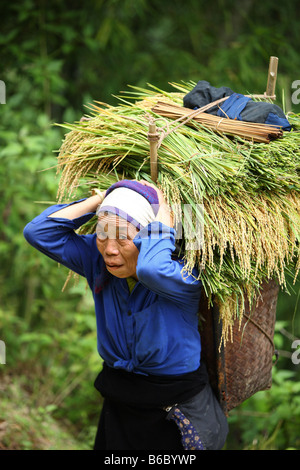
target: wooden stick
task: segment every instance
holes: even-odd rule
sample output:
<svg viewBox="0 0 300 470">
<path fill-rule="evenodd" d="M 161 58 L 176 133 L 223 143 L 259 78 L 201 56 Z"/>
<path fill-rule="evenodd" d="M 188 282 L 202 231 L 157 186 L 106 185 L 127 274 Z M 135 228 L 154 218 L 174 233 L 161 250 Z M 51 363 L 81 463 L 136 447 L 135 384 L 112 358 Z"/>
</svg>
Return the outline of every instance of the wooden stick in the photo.
<svg viewBox="0 0 300 470">
<path fill-rule="evenodd" d="M 277 76 L 278 62 L 278 58 L 274 56 L 271 56 L 270 58 L 268 74 L 268 78 L 266 92 L 265 91 L 266 97 L 273 99 L 276 99 L 275 91 Z"/>
<path fill-rule="evenodd" d="M 157 155 L 157 143 L 159 139 L 159 134 L 158 134 L 156 129 L 156 125 L 153 119 L 152 118 L 149 122 L 149 127 L 148 138 L 150 145 L 150 166 L 151 178 L 155 184 L 157 181 L 158 174 Z"/>
<path fill-rule="evenodd" d="M 175 130 L 182 125 L 187 124 L 193 125 L 193 120 L 205 126 L 218 132 L 239 136 L 243 138 L 259 142 L 264 142 L 269 143 L 271 139 L 275 139 L 283 135 L 282 130 L 275 126 L 259 123 L 255 123 L 222 118 L 202 112 L 202 108 L 196 111 L 191 109 L 171 104 L 158 101 L 156 105 L 151 109 L 156 113 L 167 118 L 176 120 L 179 124 L 165 135 Z"/>
</svg>

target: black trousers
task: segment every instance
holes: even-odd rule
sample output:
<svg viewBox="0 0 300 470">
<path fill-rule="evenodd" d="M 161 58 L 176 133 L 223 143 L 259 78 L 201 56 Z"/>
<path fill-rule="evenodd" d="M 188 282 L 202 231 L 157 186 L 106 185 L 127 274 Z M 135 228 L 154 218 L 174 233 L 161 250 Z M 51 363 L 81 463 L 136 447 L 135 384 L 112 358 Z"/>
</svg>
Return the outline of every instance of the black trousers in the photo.
<svg viewBox="0 0 300 470">
<path fill-rule="evenodd" d="M 172 377 L 146 376 L 110 368 L 105 363 L 102 371 L 98 376 L 94 385 L 104 398 L 104 401 L 93 450 L 183 450 L 180 433 L 175 423 L 171 420 L 166 420 L 167 412 L 163 408 L 188 399 L 195 395 L 204 387 L 208 380 L 205 366 L 201 366 L 197 371 L 181 376 Z"/>
</svg>

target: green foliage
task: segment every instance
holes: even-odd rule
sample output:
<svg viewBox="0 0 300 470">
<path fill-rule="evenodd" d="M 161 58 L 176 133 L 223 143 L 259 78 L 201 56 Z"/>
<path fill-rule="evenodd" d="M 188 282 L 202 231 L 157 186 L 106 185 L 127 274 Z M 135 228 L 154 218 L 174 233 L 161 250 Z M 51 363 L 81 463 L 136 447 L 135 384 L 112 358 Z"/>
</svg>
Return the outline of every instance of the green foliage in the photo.
<svg viewBox="0 0 300 470">
<path fill-rule="evenodd" d="M 229 437 L 227 444 L 227 448 L 236 448 L 243 443 L 248 443 L 243 449 L 254 450 L 269 450 L 300 449 L 299 429 L 300 423 L 300 384 L 297 378 L 296 372 L 288 370 L 278 370 L 278 368 L 274 368 L 273 373 L 273 383 L 270 390 L 259 392 L 230 413 L 229 423 L 234 431 Z"/>
<path fill-rule="evenodd" d="M 25 224 L 56 199 L 58 180 L 55 176 L 56 154 L 63 136 L 61 129 L 53 126 L 54 122 L 79 120 L 89 102 L 99 100 L 114 104 L 113 94 L 117 94 L 129 84 L 144 87 L 150 82 L 165 90 L 168 82 L 206 79 L 216 86 L 227 85 L 239 92 L 265 92 L 269 55 L 279 56 L 278 99 L 284 89 L 286 109 L 291 109 L 291 83 L 299 78 L 299 28 L 296 20 L 298 8 L 296 0 L 286 3 L 254 0 L 245 2 L 242 9 L 236 0 L 220 0 L 208 4 L 202 0 L 167 0 L 163 2 L 156 0 L 95 0 L 84 2 L 78 0 L 52 1 L 26 0 L 22 2 L 6 2 L 1 5 L 2 23 L 0 36 L 1 78 L 6 84 L 6 105 L 0 105 L 0 338 L 6 342 L 7 365 L 0 365 L 0 448 L 34 449 L 41 448 L 91 448 L 101 403 L 92 383 L 102 366 L 96 350 L 96 333 L 92 299 L 83 280 L 61 293 L 68 271 L 38 253 L 25 242 L 22 232 Z M 290 358 L 282 357 L 274 374 L 274 384 L 270 391 L 261 392 L 241 406 L 231 418 L 231 439 L 227 448 L 299 448 L 299 366 L 292 366 Z M 278 319 L 285 322 L 285 329 L 300 337 L 299 314 L 294 311 L 299 290 L 298 284 L 289 295 L 281 294 L 278 305 Z M 281 351 L 290 351 L 290 341 L 277 331 Z"/>
<path fill-rule="evenodd" d="M 1 386 L 5 391 L 5 396 L 1 397 L 0 442 L 0 450 L 78 450 L 89 450 L 91 447 L 90 442 L 92 442 L 93 438 L 88 431 L 84 434 L 79 435 L 75 427 L 62 421 L 58 421 L 54 415 L 57 408 L 56 405 L 42 405 L 38 403 L 38 389 L 33 393 L 28 386 L 28 381 L 24 381 L 24 376 L 20 375 L 16 375 L 12 380 L 8 375 L 1 380 Z M 95 429 L 90 425 L 90 430 L 94 433 Z M 35 369 L 36 376 L 41 372 Z"/>
</svg>

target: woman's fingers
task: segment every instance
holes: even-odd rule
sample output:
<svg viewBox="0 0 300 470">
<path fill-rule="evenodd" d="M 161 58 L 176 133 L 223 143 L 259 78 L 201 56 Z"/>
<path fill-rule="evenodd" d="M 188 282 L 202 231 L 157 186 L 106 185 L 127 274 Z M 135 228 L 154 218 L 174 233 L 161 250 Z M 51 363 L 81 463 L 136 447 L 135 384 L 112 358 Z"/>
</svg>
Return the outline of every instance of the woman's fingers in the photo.
<svg viewBox="0 0 300 470">
<path fill-rule="evenodd" d="M 105 197 L 106 193 L 106 191 L 100 191 L 99 189 L 95 188 L 92 190 L 92 194 L 93 196 L 97 195 L 100 199 L 100 203 L 102 203 Z"/>
<path fill-rule="evenodd" d="M 164 203 L 166 203 L 163 193 L 155 184 L 151 183 L 148 182 L 144 180 L 140 180 L 139 182 L 144 185 L 150 187 L 151 187 L 156 190 L 156 191 L 158 195 L 159 203 L 160 205 Z"/>
</svg>

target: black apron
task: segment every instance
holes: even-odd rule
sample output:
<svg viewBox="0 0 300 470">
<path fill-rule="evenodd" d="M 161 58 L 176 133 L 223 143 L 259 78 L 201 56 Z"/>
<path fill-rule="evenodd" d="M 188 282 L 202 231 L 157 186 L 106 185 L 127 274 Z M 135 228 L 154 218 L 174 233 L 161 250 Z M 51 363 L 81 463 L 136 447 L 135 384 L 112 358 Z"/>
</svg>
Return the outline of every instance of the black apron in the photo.
<svg viewBox="0 0 300 470">
<path fill-rule="evenodd" d="M 94 450 L 183 450 L 182 436 L 176 423 L 170 416 L 170 411 L 175 404 L 188 403 L 195 397 L 199 397 L 202 392 L 206 394 L 208 379 L 206 368 L 203 364 L 194 372 L 178 376 L 147 376 L 109 367 L 104 362 L 103 369 L 96 379 L 95 388 L 104 396 L 104 401 L 95 441 Z"/>
</svg>

